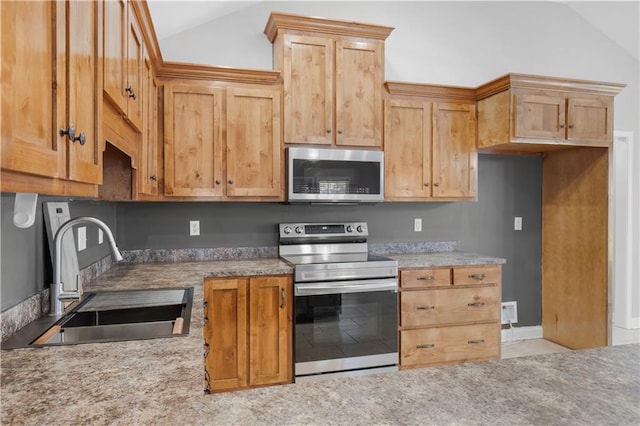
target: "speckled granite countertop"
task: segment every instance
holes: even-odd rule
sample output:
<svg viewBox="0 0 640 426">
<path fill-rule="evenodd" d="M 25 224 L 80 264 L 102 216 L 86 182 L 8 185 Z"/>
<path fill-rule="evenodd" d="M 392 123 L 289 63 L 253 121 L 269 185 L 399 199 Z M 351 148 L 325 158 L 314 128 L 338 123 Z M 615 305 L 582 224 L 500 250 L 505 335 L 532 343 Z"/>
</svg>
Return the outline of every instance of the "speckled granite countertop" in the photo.
<svg viewBox="0 0 640 426">
<path fill-rule="evenodd" d="M 206 276 L 285 274 L 293 272 L 288 265 L 276 259 L 258 260 L 126 265 L 117 266 L 87 285 L 88 290 L 105 290 L 193 286 L 195 291 L 190 334 L 186 337 L 1 351 L 1 424 L 151 424 L 508 424 L 637 424 L 640 420 L 640 344 L 549 355 L 417 370 L 311 383 L 302 383 L 214 395 L 203 395 L 202 326 L 202 278 Z"/>
<path fill-rule="evenodd" d="M 446 251 L 448 252 L 428 253 L 394 254 L 387 254 L 386 256 L 398 261 L 399 268 L 424 268 L 446 266 L 481 265 L 488 264 L 502 264 L 507 263 L 505 259 L 457 251 Z"/>
</svg>

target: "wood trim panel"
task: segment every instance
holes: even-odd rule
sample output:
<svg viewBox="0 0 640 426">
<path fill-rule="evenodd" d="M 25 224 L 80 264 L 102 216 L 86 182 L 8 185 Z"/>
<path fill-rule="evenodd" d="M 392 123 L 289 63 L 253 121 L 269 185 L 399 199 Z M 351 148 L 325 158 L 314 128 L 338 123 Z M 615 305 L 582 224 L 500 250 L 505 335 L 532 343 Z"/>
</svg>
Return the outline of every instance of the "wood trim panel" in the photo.
<svg viewBox="0 0 640 426">
<path fill-rule="evenodd" d="M 498 78 L 476 88 L 476 99 L 480 100 L 505 90 L 516 87 L 521 88 L 543 89 L 558 90 L 566 92 L 572 92 L 596 94 L 605 94 L 613 96 L 619 93 L 627 84 L 603 82 L 587 80 L 552 77 L 523 74 L 511 73 Z"/>
<path fill-rule="evenodd" d="M 475 102 L 476 98 L 475 88 L 436 85 L 428 84 L 387 81 L 383 84 L 389 94 L 395 96 L 419 96 L 432 101 L 460 101 Z"/>
<path fill-rule="evenodd" d="M 608 149 L 580 147 L 546 154 L 543 161 L 542 230 L 542 322 L 544 338 L 573 349 L 581 349 L 608 345 L 608 256 L 609 223 L 608 214 L 609 166 Z"/>
<path fill-rule="evenodd" d="M 171 79 L 183 79 L 212 80 L 242 83 L 250 83 L 267 85 L 280 83 L 280 71 L 248 69 L 225 67 L 218 67 L 188 63 L 170 62 L 163 62 L 156 72 L 156 76 L 160 78 Z"/>
<path fill-rule="evenodd" d="M 147 1 L 129 0 L 131 6 L 137 19 L 150 57 L 155 69 L 159 68 L 163 61 L 162 56 L 149 9 Z"/>
<path fill-rule="evenodd" d="M 25 192 L 36 193 L 44 195 L 70 195 L 98 198 L 98 187 L 97 185 L 52 178 L 28 175 L 18 172 L 14 172 L 7 170 L 2 170 L 0 176 L 0 184 L 1 192 Z"/>
<path fill-rule="evenodd" d="M 332 34 L 344 36 L 369 38 L 381 40 L 385 40 L 394 29 L 393 27 L 340 20 L 313 17 L 277 12 L 272 12 L 265 26 L 264 33 L 270 42 L 273 42 L 279 30 L 283 29 L 290 30 Z"/>
</svg>

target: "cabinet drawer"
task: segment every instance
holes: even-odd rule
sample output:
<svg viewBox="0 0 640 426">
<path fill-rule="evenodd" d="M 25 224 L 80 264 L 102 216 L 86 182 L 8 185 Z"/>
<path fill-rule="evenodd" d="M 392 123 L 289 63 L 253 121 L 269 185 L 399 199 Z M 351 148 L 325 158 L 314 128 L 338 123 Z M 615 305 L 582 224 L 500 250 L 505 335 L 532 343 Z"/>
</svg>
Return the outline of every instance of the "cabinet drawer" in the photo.
<svg viewBox="0 0 640 426">
<path fill-rule="evenodd" d="M 401 349 L 400 358 L 400 367 L 406 367 L 422 365 L 464 361 L 477 359 L 496 358 L 500 356 L 500 324 L 483 324 L 481 325 L 461 326 L 408 330 L 401 331 L 400 338 Z"/>
<path fill-rule="evenodd" d="M 459 267 L 453 268 L 453 285 L 468 285 L 488 283 L 500 283 L 501 279 L 501 265 L 488 265 L 486 266 Z"/>
<path fill-rule="evenodd" d="M 499 321 L 501 297 L 500 287 L 496 286 L 472 288 L 452 288 L 420 291 L 402 292 L 400 296 L 401 300 L 401 327 L 420 326 L 428 326 L 458 323 L 486 321 Z"/>
<path fill-rule="evenodd" d="M 451 286 L 451 268 L 435 268 L 433 269 L 407 270 L 400 271 L 400 284 L 401 288 L 418 288 L 442 286 Z"/>
</svg>

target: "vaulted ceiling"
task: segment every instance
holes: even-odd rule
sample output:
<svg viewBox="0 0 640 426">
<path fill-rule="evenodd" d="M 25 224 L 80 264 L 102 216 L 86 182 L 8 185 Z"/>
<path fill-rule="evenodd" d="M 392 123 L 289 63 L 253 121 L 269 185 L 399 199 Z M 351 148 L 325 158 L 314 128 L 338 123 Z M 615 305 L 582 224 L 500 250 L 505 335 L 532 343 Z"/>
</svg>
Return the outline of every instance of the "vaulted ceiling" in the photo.
<svg viewBox="0 0 640 426">
<path fill-rule="evenodd" d="M 640 60 L 640 1 L 558 1 L 564 4 L 633 56 L 636 60 Z M 159 42 L 162 48 L 162 40 L 176 34 L 259 3 L 260 1 L 217 0 L 197 1 L 183 1 L 147 0 Z"/>
</svg>

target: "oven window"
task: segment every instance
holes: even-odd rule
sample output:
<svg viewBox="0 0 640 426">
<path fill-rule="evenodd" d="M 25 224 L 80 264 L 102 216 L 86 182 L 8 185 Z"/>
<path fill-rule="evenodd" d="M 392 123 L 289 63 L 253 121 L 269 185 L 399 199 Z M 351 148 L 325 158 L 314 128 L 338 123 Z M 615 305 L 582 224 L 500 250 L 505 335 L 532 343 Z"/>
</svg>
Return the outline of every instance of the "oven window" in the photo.
<svg viewBox="0 0 640 426">
<path fill-rule="evenodd" d="M 397 293 L 390 291 L 305 296 L 295 297 L 295 363 L 391 353 L 397 352 Z"/>
<path fill-rule="evenodd" d="M 293 194 L 368 194 L 377 195 L 381 194 L 380 180 L 381 172 L 381 162 L 321 160 L 309 160 L 293 159 Z"/>
</svg>

